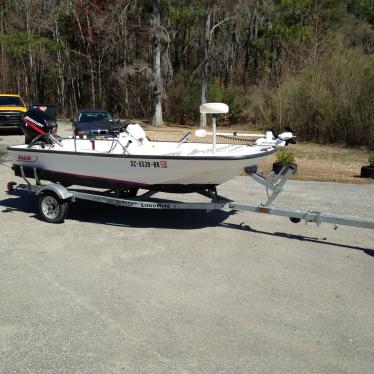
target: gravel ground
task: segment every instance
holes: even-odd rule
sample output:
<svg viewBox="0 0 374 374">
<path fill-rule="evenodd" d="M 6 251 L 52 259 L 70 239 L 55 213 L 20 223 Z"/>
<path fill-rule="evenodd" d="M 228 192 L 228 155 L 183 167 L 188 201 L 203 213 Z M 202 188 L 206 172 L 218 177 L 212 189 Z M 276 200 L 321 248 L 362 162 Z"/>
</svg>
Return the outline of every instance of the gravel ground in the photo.
<svg viewBox="0 0 374 374">
<path fill-rule="evenodd" d="M 20 194 L 9 195 L 0 189 L 0 373 L 175 373 L 374 373 L 374 293 L 374 231 L 344 227 L 334 231 L 331 225 L 291 224 L 288 219 L 245 213 L 132 210 L 82 202 L 72 206 L 69 218 L 64 224 L 52 225 L 39 220 L 35 214 L 36 202 L 33 197 Z M 320 209 L 324 212 L 374 218 L 374 185 L 361 185 L 289 181 L 276 206 Z M 242 202 L 257 203 L 265 198 L 264 190 L 246 177 L 238 177 L 219 187 L 221 194 Z M 0 136 L 0 185 L 4 187 L 9 180 L 14 180 L 4 145 L 22 142 L 22 136 Z M 188 199 L 197 201 L 192 194 Z"/>
</svg>

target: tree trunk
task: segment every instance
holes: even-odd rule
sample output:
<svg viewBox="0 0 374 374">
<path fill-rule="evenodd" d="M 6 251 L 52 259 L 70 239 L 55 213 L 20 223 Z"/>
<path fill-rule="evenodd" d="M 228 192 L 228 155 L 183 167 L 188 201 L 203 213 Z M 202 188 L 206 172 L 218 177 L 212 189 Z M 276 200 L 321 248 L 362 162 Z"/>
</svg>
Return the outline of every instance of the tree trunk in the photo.
<svg viewBox="0 0 374 374">
<path fill-rule="evenodd" d="M 57 60 L 58 78 L 57 82 L 59 82 L 56 84 L 58 91 L 58 100 L 60 108 L 60 111 L 65 114 L 66 113 L 65 98 L 65 84 L 64 65 L 62 55 L 60 50 L 58 50 L 57 53 Z M 57 42 L 61 42 L 61 46 L 62 45 L 62 41 L 59 35 L 58 23 L 55 20 L 55 41 Z"/>
<path fill-rule="evenodd" d="M 120 78 L 120 87 L 122 91 L 122 100 L 120 103 L 116 103 L 114 108 L 115 112 L 119 113 L 125 117 L 128 117 L 129 109 L 129 104 L 128 81 L 129 81 L 127 69 L 128 69 L 128 47 L 130 43 L 128 39 L 127 21 L 128 19 L 128 8 L 130 5 L 129 1 L 126 6 L 122 10 L 120 18 L 120 25 L 118 37 L 118 42 L 119 46 L 118 50 L 118 54 L 115 58 L 122 62 L 122 69 L 125 74 Z M 104 86 L 105 89 L 105 83 Z"/>
<path fill-rule="evenodd" d="M 88 30 L 88 34 L 87 49 L 87 54 L 89 58 L 90 69 L 91 83 L 91 93 L 92 107 L 94 108 L 96 105 L 96 101 L 95 78 L 94 62 L 93 58 L 91 42 L 93 40 L 91 26 L 89 17 L 87 8 L 86 11 L 86 21 Z"/>
<path fill-rule="evenodd" d="M 7 82 L 7 64 L 5 54 L 5 49 L 3 41 L 1 44 L 1 61 L 2 81 L 2 87 L 1 87 L 3 92 L 6 92 Z M 0 33 L 3 34 L 4 32 L 4 11 L 0 11 Z"/>
<path fill-rule="evenodd" d="M 152 123 L 157 126 L 162 125 L 163 121 L 162 114 L 162 105 L 161 101 L 163 89 L 163 86 L 161 74 L 161 57 L 160 34 L 160 0 L 155 0 L 153 7 L 153 21 L 152 54 L 152 70 L 154 79 L 153 88 L 153 109 L 152 107 L 153 114 L 153 118 Z"/>
<path fill-rule="evenodd" d="M 36 90 L 34 67 L 34 64 L 33 53 L 30 41 L 28 41 L 28 49 L 29 65 L 29 69 L 25 69 L 25 74 L 26 76 L 28 72 L 29 74 L 29 93 L 31 96 L 31 101 L 34 102 L 37 95 Z M 26 5 L 25 9 L 26 17 L 26 30 L 28 35 L 32 35 L 31 26 L 31 4 L 30 0 L 29 0 L 24 4 Z"/>
<path fill-rule="evenodd" d="M 99 57 L 98 58 L 98 85 L 99 89 L 98 96 L 98 101 L 100 106 L 103 106 L 102 93 L 102 73 L 101 62 L 102 60 L 100 55 L 98 52 Z M 106 105 L 106 104 L 107 103 L 103 104 Z"/>
<path fill-rule="evenodd" d="M 201 104 L 207 103 L 208 87 L 208 79 L 209 57 L 210 34 L 211 16 L 212 9 L 210 3 L 207 6 L 207 11 L 205 20 L 203 38 L 204 54 L 203 58 L 204 58 L 201 68 Z M 206 114 L 200 114 L 200 128 L 207 128 Z"/>
</svg>

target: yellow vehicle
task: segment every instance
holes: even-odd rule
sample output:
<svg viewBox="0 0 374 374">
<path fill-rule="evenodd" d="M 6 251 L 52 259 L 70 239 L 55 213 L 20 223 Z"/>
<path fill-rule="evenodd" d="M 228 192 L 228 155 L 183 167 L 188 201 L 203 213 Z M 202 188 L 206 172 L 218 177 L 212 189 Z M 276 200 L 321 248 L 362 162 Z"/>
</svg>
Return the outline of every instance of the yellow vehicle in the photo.
<svg viewBox="0 0 374 374">
<path fill-rule="evenodd" d="M 15 94 L 0 94 L 0 131 L 2 130 L 19 129 L 21 132 L 20 123 L 22 121 L 23 115 L 28 109 L 20 96 Z"/>
</svg>

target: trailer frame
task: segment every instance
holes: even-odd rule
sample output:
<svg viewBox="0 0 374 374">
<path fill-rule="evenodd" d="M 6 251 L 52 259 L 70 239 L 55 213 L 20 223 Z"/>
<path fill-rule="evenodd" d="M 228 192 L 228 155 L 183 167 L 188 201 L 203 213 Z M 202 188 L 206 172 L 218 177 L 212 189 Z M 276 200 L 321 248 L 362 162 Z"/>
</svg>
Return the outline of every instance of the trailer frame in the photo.
<svg viewBox="0 0 374 374">
<path fill-rule="evenodd" d="M 273 207 L 273 203 L 282 191 L 284 186 L 295 169 L 292 165 L 284 167 L 278 174 L 272 173 L 266 176 L 258 174 L 256 168 L 250 168 L 245 171 L 251 178 L 265 187 L 268 193 L 267 202 L 257 205 L 238 203 L 225 197 L 218 195 L 214 188 L 199 193 L 212 200 L 208 202 L 187 202 L 156 198 L 151 197 L 159 191 L 149 191 L 137 197 L 126 198 L 118 197 L 113 190 L 101 192 L 90 190 L 80 190 L 67 188 L 58 183 L 42 184 L 35 167 L 33 170 L 35 183 L 31 183 L 26 177 L 22 166 L 20 166 L 21 175 L 25 183 L 21 184 L 14 182 L 9 182 L 7 187 L 9 193 L 15 190 L 24 190 L 30 193 L 35 193 L 39 198 L 38 207 L 41 218 L 48 222 L 55 223 L 63 222 L 66 217 L 70 203 L 80 200 L 84 200 L 131 208 L 154 209 L 166 209 L 203 210 L 246 211 L 289 218 L 294 224 L 303 221 L 307 224 L 314 223 L 318 226 L 322 223 L 329 223 L 334 225 L 334 229 L 341 225 L 370 229 L 374 229 L 374 220 L 343 216 L 324 214 L 320 211 L 292 209 L 279 207 Z"/>
</svg>

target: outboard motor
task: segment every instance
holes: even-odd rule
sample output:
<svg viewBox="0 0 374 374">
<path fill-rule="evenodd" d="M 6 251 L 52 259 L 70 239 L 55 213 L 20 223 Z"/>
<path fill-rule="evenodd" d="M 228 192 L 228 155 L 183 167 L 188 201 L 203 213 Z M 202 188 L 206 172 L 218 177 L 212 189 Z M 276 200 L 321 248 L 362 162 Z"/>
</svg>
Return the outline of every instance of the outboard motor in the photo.
<svg viewBox="0 0 374 374">
<path fill-rule="evenodd" d="M 33 108 L 26 112 L 20 125 L 22 130 L 25 135 L 25 144 L 30 144 L 36 137 L 46 143 L 50 143 L 51 141 L 49 135 L 56 134 L 58 125 L 57 124 L 53 117 L 48 114 L 44 111 L 37 108 Z"/>
</svg>

